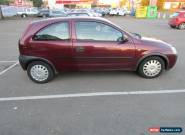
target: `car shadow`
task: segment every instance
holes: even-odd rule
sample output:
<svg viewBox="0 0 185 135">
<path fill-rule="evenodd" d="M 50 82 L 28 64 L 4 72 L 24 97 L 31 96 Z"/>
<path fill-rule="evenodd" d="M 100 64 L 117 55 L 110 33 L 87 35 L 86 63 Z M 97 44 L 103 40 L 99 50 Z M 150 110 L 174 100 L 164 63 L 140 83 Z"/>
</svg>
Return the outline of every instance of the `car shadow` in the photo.
<svg viewBox="0 0 185 135">
<path fill-rule="evenodd" d="M 142 78 L 138 76 L 136 72 L 128 71 L 73 71 L 71 72 L 64 72 L 60 73 L 57 75 L 56 76 L 55 81 L 59 81 L 63 79 L 79 79 L 94 78 L 107 78 L 118 77 L 133 78 L 139 78 L 137 77 Z"/>
</svg>

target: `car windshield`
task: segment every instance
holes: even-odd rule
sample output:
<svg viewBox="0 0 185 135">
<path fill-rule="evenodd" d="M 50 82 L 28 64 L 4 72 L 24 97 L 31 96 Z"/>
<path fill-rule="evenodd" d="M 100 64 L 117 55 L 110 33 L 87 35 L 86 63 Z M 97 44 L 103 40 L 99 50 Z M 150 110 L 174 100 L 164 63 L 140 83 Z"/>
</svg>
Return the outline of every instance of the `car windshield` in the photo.
<svg viewBox="0 0 185 135">
<path fill-rule="evenodd" d="M 179 16 L 179 12 L 175 12 L 174 15 L 173 13 L 171 17 L 173 18 Z"/>
</svg>

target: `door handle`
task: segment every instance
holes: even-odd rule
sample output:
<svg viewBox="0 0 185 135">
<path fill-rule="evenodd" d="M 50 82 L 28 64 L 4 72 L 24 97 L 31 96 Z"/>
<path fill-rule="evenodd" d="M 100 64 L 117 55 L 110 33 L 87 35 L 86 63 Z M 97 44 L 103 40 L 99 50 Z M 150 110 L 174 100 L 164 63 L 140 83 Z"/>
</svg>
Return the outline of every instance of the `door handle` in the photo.
<svg viewBox="0 0 185 135">
<path fill-rule="evenodd" d="M 85 48 L 81 46 L 77 46 L 79 47 L 75 47 L 75 51 L 78 52 L 84 52 L 85 50 Z"/>
</svg>

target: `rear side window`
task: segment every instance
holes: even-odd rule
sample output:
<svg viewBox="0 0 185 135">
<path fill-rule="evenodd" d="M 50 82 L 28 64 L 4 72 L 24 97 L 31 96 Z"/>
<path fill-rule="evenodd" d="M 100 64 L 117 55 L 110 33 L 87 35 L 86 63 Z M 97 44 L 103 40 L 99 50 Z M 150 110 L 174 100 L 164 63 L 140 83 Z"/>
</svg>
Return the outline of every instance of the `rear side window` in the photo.
<svg viewBox="0 0 185 135">
<path fill-rule="evenodd" d="M 68 22 L 61 22 L 63 23 L 58 23 L 50 25 L 47 27 L 39 31 L 34 37 L 35 40 L 66 40 L 70 39 L 69 32 L 69 26 Z"/>
</svg>

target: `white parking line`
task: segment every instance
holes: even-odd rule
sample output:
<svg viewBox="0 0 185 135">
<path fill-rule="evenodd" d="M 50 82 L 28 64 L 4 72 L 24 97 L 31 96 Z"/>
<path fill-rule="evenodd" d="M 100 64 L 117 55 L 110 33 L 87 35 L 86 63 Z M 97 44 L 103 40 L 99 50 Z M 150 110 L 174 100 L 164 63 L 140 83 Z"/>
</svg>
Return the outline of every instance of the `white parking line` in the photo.
<svg viewBox="0 0 185 135">
<path fill-rule="evenodd" d="M 0 72 L 0 77 L 2 75 L 17 65 L 19 62 L 17 60 L 17 62 L 10 66 L 4 70 Z"/>
<path fill-rule="evenodd" d="M 83 93 L 69 94 L 53 95 L 47 95 L 35 96 L 31 96 L 15 97 L 8 97 L 0 98 L 0 102 L 9 101 L 16 101 L 33 100 L 50 99 L 54 99 L 71 98 L 88 97 L 106 96 L 113 96 L 130 95 L 141 95 L 158 94 L 164 94 L 181 93 L 185 93 L 185 89 L 181 89 L 183 90 L 166 90 L 150 91 L 135 91 L 119 92 L 103 92 L 87 93 Z"/>
<path fill-rule="evenodd" d="M 18 61 L 16 61 L 0 61 L 0 63 L 14 63 Z"/>
</svg>

